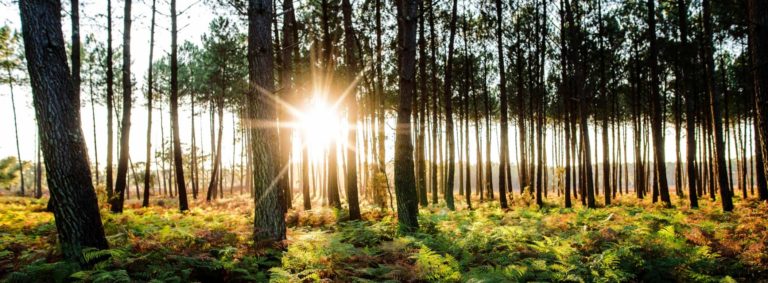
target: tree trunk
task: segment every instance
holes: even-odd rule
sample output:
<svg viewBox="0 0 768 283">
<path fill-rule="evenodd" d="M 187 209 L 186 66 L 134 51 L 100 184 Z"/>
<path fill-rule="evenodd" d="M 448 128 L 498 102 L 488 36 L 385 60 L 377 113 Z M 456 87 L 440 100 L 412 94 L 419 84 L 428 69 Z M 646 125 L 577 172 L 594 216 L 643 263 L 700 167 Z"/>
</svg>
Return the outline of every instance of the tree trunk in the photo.
<svg viewBox="0 0 768 283">
<path fill-rule="evenodd" d="M 147 119 L 148 123 L 146 139 L 146 156 L 144 178 L 144 196 L 142 204 L 143 207 L 148 207 L 149 204 L 151 180 L 151 138 L 153 102 L 153 89 L 154 85 L 153 74 L 153 58 L 154 36 L 155 24 L 156 4 L 156 0 L 152 0 L 152 13 L 150 31 L 149 62 L 147 77 L 148 84 L 147 95 Z"/>
<path fill-rule="evenodd" d="M 426 111 L 428 96 L 427 80 L 428 81 L 426 66 L 427 62 L 427 45 L 425 35 L 425 27 L 424 0 L 419 1 L 418 37 L 419 36 L 418 42 L 419 56 L 418 66 L 419 70 L 419 82 L 418 125 L 419 126 L 416 144 L 417 152 L 417 187 L 419 191 L 419 202 L 422 207 L 426 207 L 428 204 L 427 198 L 426 177 L 426 149 L 425 145 L 426 125 Z"/>
<path fill-rule="evenodd" d="M 649 64 L 650 66 L 650 77 L 651 96 L 650 96 L 652 116 L 651 127 L 653 143 L 654 163 L 658 189 L 662 201 L 670 208 L 671 202 L 669 194 L 666 173 L 666 163 L 664 153 L 664 144 L 663 129 L 664 121 L 662 113 L 662 98 L 659 92 L 658 49 L 656 45 L 656 30 L 655 7 L 654 0 L 647 0 L 648 13 L 650 52 Z"/>
<path fill-rule="evenodd" d="M 749 42 L 752 74 L 755 103 L 755 120 L 758 136 L 756 140 L 755 147 L 761 149 L 757 162 L 768 160 L 768 104 L 768 64 L 768 2 L 759 0 L 748 0 L 749 10 Z M 755 168 L 761 169 L 762 173 L 757 173 L 758 191 L 760 200 L 768 200 L 768 190 L 765 182 L 766 168 L 765 164 L 758 164 Z"/>
<path fill-rule="evenodd" d="M 499 175 L 499 193 L 500 205 L 503 210 L 508 208 L 506 193 L 509 189 L 506 180 L 508 178 L 507 174 L 509 149 L 508 132 L 508 102 L 506 86 L 506 78 L 503 52 L 502 15 L 502 7 L 501 0 L 495 1 L 497 19 L 496 26 L 496 34 L 498 53 L 500 81 L 500 140 Z"/>
<path fill-rule="evenodd" d="M 12 105 L 13 118 L 14 126 L 15 139 L 16 143 L 17 159 L 19 168 L 20 176 L 20 195 L 25 197 L 25 188 L 23 162 L 20 151 L 18 130 L 16 109 L 15 98 L 13 90 L 13 83 L 14 79 L 9 66 L 6 66 L 7 75 L 8 75 L 10 93 Z"/>
<path fill-rule="evenodd" d="M 296 101 L 293 78 L 294 74 L 293 67 L 293 52 L 298 49 L 297 44 L 297 38 L 295 38 L 295 13 L 292 1 L 283 1 L 283 25 L 282 29 L 283 43 L 283 47 L 280 54 L 281 58 L 282 68 L 281 72 L 282 94 L 283 100 L 293 104 Z M 279 135 L 280 141 L 280 157 L 281 165 L 289 171 L 290 162 L 290 151 L 292 147 L 291 136 L 292 131 L 287 127 L 281 127 Z M 281 186 L 284 192 L 285 198 L 285 209 L 292 207 L 292 183 L 287 173 L 281 179 Z M 279 117 L 282 121 L 287 123 L 289 118 L 288 108 L 281 107 Z"/>
<path fill-rule="evenodd" d="M 275 127 L 254 127 L 250 125 L 250 131 L 252 158 L 257 159 L 253 163 L 253 187 L 255 194 L 254 239 L 258 246 L 265 242 L 280 241 L 286 239 L 286 231 L 283 202 L 283 192 L 275 188 L 273 181 L 279 175 L 278 146 L 278 133 Z M 273 50 L 270 29 L 273 14 L 271 0 L 248 0 L 248 56 L 250 90 L 248 94 L 248 118 L 252 121 L 275 121 L 277 118 L 275 105 L 269 100 L 273 99 Z"/>
<path fill-rule="evenodd" d="M 430 75 L 432 88 L 430 93 L 432 98 L 431 113 L 432 126 L 431 137 L 431 146 L 432 150 L 431 155 L 431 180 L 430 184 L 431 190 L 431 201 L 433 205 L 436 205 L 438 201 L 438 166 L 439 168 L 438 157 L 439 150 L 437 146 L 438 142 L 439 113 L 438 104 L 439 96 L 437 92 L 437 81 L 436 44 L 435 24 L 434 5 L 434 1 L 429 1 L 429 10 L 430 42 L 430 55 L 431 73 Z"/>
<path fill-rule="evenodd" d="M 452 98 L 453 94 L 452 87 L 453 82 L 452 73 L 454 46 L 454 40 L 456 31 L 457 9 L 457 0 L 453 0 L 450 24 L 450 32 L 445 75 L 445 85 L 444 96 L 446 123 L 445 130 L 447 153 L 448 158 L 446 163 L 447 169 L 445 195 L 444 195 L 447 207 L 451 210 L 455 210 L 453 193 L 454 189 L 455 168 L 456 164 L 454 137 L 453 117 L 452 110 Z"/>
<path fill-rule="evenodd" d="M 80 121 L 79 96 L 74 90 L 68 69 L 60 19 L 61 5 L 59 1 L 19 1 L 26 60 L 33 92 L 33 100 L 46 167 L 49 187 L 53 201 L 53 209 L 59 240 L 64 257 L 71 260 L 84 262 L 81 251 L 87 247 L 105 249 L 109 246 L 105 237 L 91 176 L 86 147 Z"/>
<path fill-rule="evenodd" d="M 106 74 L 107 94 L 106 98 L 107 112 L 107 142 L 106 187 L 108 199 L 111 202 L 114 196 L 113 187 L 114 183 L 113 178 L 113 151 L 114 147 L 113 118 L 113 100 L 114 92 L 113 88 L 114 78 L 113 70 L 112 27 L 112 13 L 111 4 L 112 0 L 107 0 L 107 30 L 108 36 L 107 43 Z"/>
<path fill-rule="evenodd" d="M 357 167 L 356 159 L 357 145 L 357 122 L 358 118 L 357 107 L 357 75 L 359 68 L 357 58 L 358 51 L 355 31 L 352 24 L 352 7 L 349 0 L 342 0 L 342 9 L 344 30 L 345 60 L 347 64 L 346 80 L 350 85 L 347 91 L 347 103 L 348 114 L 347 118 L 350 128 L 348 135 L 348 144 L 346 149 L 347 169 L 345 182 L 347 198 L 349 207 L 350 220 L 357 220 L 361 219 L 358 196 Z"/>
<path fill-rule="evenodd" d="M 182 153 L 179 129 L 178 108 L 179 93 L 178 86 L 178 65 L 177 24 L 176 0 L 171 0 L 171 19 L 172 23 L 171 34 L 171 94 L 170 100 L 171 108 L 172 136 L 173 150 L 173 165 L 175 169 L 176 185 L 178 189 L 179 205 L 180 212 L 187 211 L 189 208 L 187 199 L 186 184 L 184 180 Z"/>
<path fill-rule="evenodd" d="M 714 135 L 714 155 L 717 168 L 718 185 L 719 185 L 721 200 L 724 211 L 732 211 L 733 207 L 730 184 L 728 178 L 730 174 L 727 170 L 725 153 L 726 149 L 724 143 L 722 124 L 722 119 L 719 107 L 719 92 L 715 83 L 714 72 L 714 62 L 713 57 L 711 15 L 709 0 L 702 0 L 704 19 L 704 32 L 705 40 L 704 44 L 705 54 L 705 69 L 708 97 L 709 95 L 711 118 Z"/>
<path fill-rule="evenodd" d="M 216 99 L 217 105 L 218 126 L 217 139 L 215 145 L 215 155 L 212 156 L 214 162 L 211 174 L 211 177 L 208 188 L 207 201 L 211 200 L 212 196 L 215 197 L 216 191 L 219 187 L 222 163 L 223 124 L 224 110 L 224 100 L 222 96 L 226 94 L 222 92 Z M 223 197 L 223 193 L 222 195 L 218 197 Z"/>
<path fill-rule="evenodd" d="M 414 174 L 413 147 L 411 137 L 412 121 L 411 123 L 412 100 L 415 89 L 416 49 L 416 37 L 418 6 L 417 0 L 399 0 L 397 6 L 399 52 L 399 83 L 400 87 L 398 113 L 396 128 L 395 151 L 395 188 L 397 200 L 398 223 L 401 230 L 414 233 L 418 228 L 418 208 L 416 186 L 416 182 Z"/>
<path fill-rule="evenodd" d="M 111 211 L 115 213 L 122 213 L 125 197 L 125 192 L 128 188 L 127 183 L 128 162 L 130 157 L 129 153 L 131 121 L 132 99 L 132 93 L 131 71 L 130 67 L 131 63 L 130 50 L 131 8 L 132 0 L 126 0 L 124 11 L 123 52 L 122 80 L 123 90 L 122 96 L 123 96 L 121 125 L 120 136 L 120 153 L 118 161 L 117 176 L 115 187 L 116 198 L 111 205 Z"/>
</svg>

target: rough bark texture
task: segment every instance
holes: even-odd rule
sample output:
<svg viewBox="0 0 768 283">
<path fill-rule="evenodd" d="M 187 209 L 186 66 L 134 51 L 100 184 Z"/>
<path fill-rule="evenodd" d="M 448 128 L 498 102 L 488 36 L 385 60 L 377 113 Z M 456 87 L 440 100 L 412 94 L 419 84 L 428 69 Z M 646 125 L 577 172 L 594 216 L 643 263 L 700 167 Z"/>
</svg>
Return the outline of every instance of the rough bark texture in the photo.
<svg viewBox="0 0 768 283">
<path fill-rule="evenodd" d="M 278 164 L 278 132 L 271 122 L 277 119 L 275 105 L 272 100 L 274 84 L 273 71 L 273 52 L 271 31 L 271 19 L 273 14 L 271 0 L 248 0 L 248 57 L 250 90 L 248 94 L 248 116 L 252 122 L 249 126 L 253 161 L 253 188 L 255 196 L 254 239 L 256 243 L 279 241 L 286 239 L 286 230 L 282 197 L 283 193 L 277 187 L 277 183 L 279 171 Z"/>
<path fill-rule="evenodd" d="M 86 147 L 80 121 L 79 97 L 74 91 L 68 68 L 60 19 L 61 3 L 55 0 L 19 1 L 26 60 L 33 94 L 33 100 L 46 168 L 48 186 L 54 199 L 53 212 L 63 255 L 70 260 L 82 260 L 82 249 L 89 247 L 103 249 L 108 247 L 100 217 L 96 196 L 92 182 Z"/>
<path fill-rule="evenodd" d="M 759 139 L 757 139 L 755 145 L 761 149 L 762 161 L 768 160 L 768 111 L 767 107 L 768 99 L 768 1 L 760 0 L 749 0 L 749 28 L 751 64 L 752 75 L 754 82 L 754 90 L 756 114 L 756 121 L 759 135 Z M 758 192 L 761 200 L 768 200 L 768 189 L 766 189 L 765 179 L 767 166 L 763 164 L 762 181 L 758 177 Z"/>
<path fill-rule="evenodd" d="M 398 35 L 400 51 L 399 70 L 399 80 L 400 90 L 395 142 L 395 189 L 397 201 L 398 222 L 401 229 L 405 231 L 416 231 L 418 227 L 418 209 L 416 183 L 414 172 L 413 147 L 411 134 L 412 126 L 411 118 L 412 102 L 415 90 L 416 54 L 416 36 L 418 5 L 417 0 L 400 0 L 397 5 L 398 25 Z"/>
</svg>

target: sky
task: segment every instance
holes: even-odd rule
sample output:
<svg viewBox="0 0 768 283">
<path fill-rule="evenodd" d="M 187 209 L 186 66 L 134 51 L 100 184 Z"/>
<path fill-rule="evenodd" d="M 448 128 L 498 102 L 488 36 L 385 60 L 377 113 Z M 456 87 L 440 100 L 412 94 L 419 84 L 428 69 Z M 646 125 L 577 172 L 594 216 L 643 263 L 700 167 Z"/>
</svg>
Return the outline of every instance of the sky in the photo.
<svg viewBox="0 0 768 283">
<path fill-rule="evenodd" d="M 147 123 L 147 112 L 143 93 L 146 89 L 144 78 L 148 66 L 151 8 L 151 0 L 142 0 L 133 2 L 131 50 L 133 75 L 137 88 L 134 92 L 134 105 L 132 119 L 132 133 L 130 141 L 130 153 L 134 163 L 144 161 Z M 208 23 L 217 15 L 202 1 L 178 0 L 177 9 L 181 14 L 178 19 L 179 33 L 179 43 L 189 41 L 200 44 L 202 35 L 208 30 Z M 21 153 L 23 160 L 31 160 L 35 158 L 36 138 L 36 129 L 31 101 L 30 89 L 25 86 L 18 86 L 14 87 Z M 84 92 L 81 113 L 83 129 L 91 160 L 95 160 L 94 143 L 94 132 L 97 139 L 98 160 L 102 168 L 106 158 L 106 108 L 97 104 L 94 117 Z M 83 40 L 87 35 L 92 34 L 100 41 L 106 42 L 106 0 L 82 0 L 81 5 L 81 35 Z M 16 147 L 13 134 L 14 130 L 10 91 L 7 85 L 1 85 L 0 90 L 0 133 L 6 134 L 0 141 L 0 157 L 16 155 Z M 159 0 L 155 41 L 155 59 L 168 54 L 170 47 L 170 28 L 169 5 L 165 0 Z M 161 144 L 160 135 L 162 130 L 168 137 L 170 128 L 167 104 L 165 109 L 156 109 L 153 113 L 155 123 L 152 130 L 154 148 Z M 20 22 L 17 6 L 0 1 L 0 24 L 10 26 L 20 31 Z M 232 126 L 234 122 L 231 113 L 225 113 L 223 147 L 225 166 L 232 163 Z M 123 1 L 115 0 L 113 4 L 113 46 L 122 45 L 122 33 Z M 209 115 L 204 113 L 196 119 L 198 141 L 203 141 L 198 146 L 210 152 Z M 190 113 L 188 105 L 180 108 L 180 131 L 183 142 L 188 142 L 190 135 Z M 668 162 L 675 161 L 674 132 L 672 128 L 666 127 L 665 156 Z M 519 148 L 514 143 L 517 139 L 517 130 L 513 127 L 510 131 L 510 147 L 513 163 L 517 160 Z M 68 14 L 69 9 L 65 4 L 62 24 L 65 40 L 70 39 L 70 22 Z M 494 125 L 492 157 L 495 163 L 498 159 L 498 130 Z M 598 151 L 598 160 L 602 160 L 600 146 L 595 140 L 594 129 L 590 128 L 590 136 L 594 149 Z M 551 135 L 546 136 L 546 146 L 549 150 L 549 163 L 555 162 L 552 157 L 553 139 Z M 394 139 L 391 135 L 387 139 L 387 160 L 391 161 Z M 474 135 L 470 135 L 470 162 L 475 163 L 475 148 Z M 629 162 L 634 160 L 631 144 L 627 145 Z M 394 127 L 394 119 L 389 119 L 387 128 L 390 133 Z M 158 123 L 162 114 L 166 122 L 162 129 Z M 630 142 L 634 140 L 630 132 L 626 139 Z M 684 144 L 681 149 L 683 158 L 685 158 L 685 149 Z M 83 82 L 83 89 L 87 89 L 87 83 Z M 239 146 L 235 153 L 239 155 Z M 751 130 L 747 133 L 751 138 Z"/>
<path fill-rule="evenodd" d="M 132 119 L 132 134 L 129 147 L 133 163 L 145 160 L 145 136 L 147 125 L 146 101 L 143 94 L 146 89 L 145 76 L 148 66 L 150 32 L 151 0 L 133 1 L 132 7 L 131 54 L 133 76 L 137 87 L 133 92 L 134 104 Z M 216 15 L 201 1 L 179 0 L 177 4 L 177 10 L 184 13 L 178 17 L 179 34 L 178 39 L 179 43 L 186 41 L 200 43 L 200 38 L 208 29 L 208 24 Z M 30 160 L 34 158 L 36 145 L 36 129 L 30 89 L 26 86 L 14 87 L 21 153 L 23 160 Z M 81 0 L 81 40 L 85 40 L 86 35 L 93 34 L 99 41 L 106 42 L 106 0 Z M 7 133 L 0 141 L 0 157 L 16 155 L 16 147 L 13 135 L 13 117 L 10 90 L 7 85 L 1 85 L 0 90 L 0 133 Z M 157 6 L 155 48 L 155 60 L 169 53 L 170 47 L 170 7 L 166 0 L 157 0 Z M 94 121 L 86 92 L 81 97 L 82 105 L 81 114 L 84 133 L 92 162 L 94 158 Z M 99 163 L 105 165 L 106 155 L 106 107 L 96 105 L 95 110 L 96 134 L 98 141 Z M 0 6 L 0 24 L 10 26 L 20 32 L 21 28 L 17 5 L 3 2 Z M 122 45 L 123 15 L 123 1 L 117 0 L 112 2 L 113 18 L 113 46 Z M 189 137 L 190 111 L 186 107 L 180 110 L 180 132 L 182 137 Z M 159 124 L 160 110 L 156 109 L 153 113 L 153 146 L 157 147 L 161 144 L 160 135 L 161 129 Z M 62 26 L 65 40 L 69 41 L 71 34 L 68 1 L 61 1 L 66 2 L 64 9 L 66 14 L 62 16 Z M 225 119 L 224 141 L 231 141 L 232 137 L 231 131 L 232 123 L 231 117 L 228 112 Z M 205 132 L 209 131 L 208 115 L 204 114 L 195 121 Z M 210 138 L 198 138 L 203 140 L 206 149 L 210 148 Z M 231 151 L 231 146 L 224 142 L 223 150 L 227 152 Z M 163 114 L 168 122 L 169 112 L 166 105 Z M 167 121 L 164 130 L 167 137 L 170 126 Z M 88 87 L 85 80 L 82 85 L 83 91 Z M 224 157 L 224 161 L 228 162 L 231 158 Z"/>
</svg>

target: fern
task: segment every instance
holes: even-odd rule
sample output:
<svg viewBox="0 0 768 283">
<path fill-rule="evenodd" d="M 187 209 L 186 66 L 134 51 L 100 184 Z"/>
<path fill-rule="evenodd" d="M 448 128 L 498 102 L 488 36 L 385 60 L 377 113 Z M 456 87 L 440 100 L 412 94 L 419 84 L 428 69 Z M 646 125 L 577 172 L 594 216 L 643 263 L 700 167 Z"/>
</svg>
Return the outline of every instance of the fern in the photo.
<svg viewBox="0 0 768 283">
<path fill-rule="evenodd" d="M 414 257 L 416 261 L 416 267 L 421 279 L 433 282 L 455 282 L 461 280 L 461 275 L 459 271 L 459 265 L 453 257 L 447 254 L 443 256 L 434 252 L 425 246 L 422 246 L 418 253 Z"/>
</svg>

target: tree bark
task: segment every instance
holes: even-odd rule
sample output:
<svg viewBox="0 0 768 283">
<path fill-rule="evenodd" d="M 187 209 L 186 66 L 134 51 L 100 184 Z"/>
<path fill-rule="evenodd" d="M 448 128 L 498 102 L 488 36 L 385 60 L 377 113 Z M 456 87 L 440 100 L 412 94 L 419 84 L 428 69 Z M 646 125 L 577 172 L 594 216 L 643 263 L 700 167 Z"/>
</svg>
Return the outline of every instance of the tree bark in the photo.
<svg viewBox="0 0 768 283">
<path fill-rule="evenodd" d="M 283 202 L 283 192 L 277 188 L 274 180 L 279 177 L 278 135 L 277 128 L 270 126 L 249 124 L 253 165 L 253 187 L 255 195 L 254 241 L 259 245 L 266 242 L 281 241 L 286 238 L 286 231 Z M 270 100 L 274 99 L 273 56 L 272 37 L 270 32 L 271 26 L 271 19 L 273 15 L 271 0 L 248 0 L 248 60 L 250 89 L 248 95 L 248 114 L 250 121 L 275 121 L 277 117 L 274 103 Z"/>
<path fill-rule="evenodd" d="M 711 14 L 709 0 L 702 0 L 704 20 L 704 33 L 705 39 L 704 43 L 705 61 L 705 71 L 708 96 L 709 96 L 712 128 L 714 135 L 714 155 L 717 168 L 716 169 L 721 200 L 724 211 L 732 211 L 733 207 L 730 184 L 728 180 L 730 173 L 727 169 L 726 162 L 726 157 L 722 125 L 722 120 L 719 103 L 719 91 L 715 83 L 714 72 L 715 70 L 714 65 L 712 41 L 712 31 Z"/>
<path fill-rule="evenodd" d="M 175 169 L 176 185 L 178 190 L 179 204 L 179 209 L 183 212 L 189 209 L 187 197 L 186 184 L 184 178 L 182 154 L 179 129 L 178 108 L 179 93 L 178 86 L 178 66 L 177 21 L 176 0 L 171 0 L 171 19 L 172 23 L 171 34 L 171 94 L 170 100 L 171 108 L 172 136 L 173 150 L 173 165 Z"/>
<path fill-rule="evenodd" d="M 654 164 L 658 188 L 661 199 L 668 207 L 672 207 L 668 189 L 668 184 L 666 174 L 666 163 L 664 153 L 664 142 L 663 131 L 664 121 L 662 113 L 662 98 L 659 92 L 658 49 L 656 45 L 656 35 L 655 0 L 647 0 L 648 13 L 650 52 L 649 64 L 650 66 L 650 77 L 651 97 L 650 97 L 652 112 L 651 128 L 653 141 Z"/>
<path fill-rule="evenodd" d="M 696 188 L 696 155 L 695 116 L 694 93 L 687 88 L 687 71 L 690 64 L 690 58 L 686 52 L 688 44 L 687 39 L 688 25 L 687 27 L 688 8 L 685 0 L 677 0 L 679 28 L 680 28 L 680 43 L 681 47 L 679 56 L 680 66 L 680 91 L 684 96 L 686 100 L 686 161 L 688 181 L 689 204 L 691 208 L 698 208 L 698 196 Z"/>
<path fill-rule="evenodd" d="M 120 138 L 120 150 L 115 188 L 116 197 L 111 204 L 111 211 L 115 213 L 122 213 L 125 199 L 125 192 L 128 188 L 127 183 L 127 175 L 130 155 L 129 151 L 131 123 L 132 97 L 132 93 L 130 47 L 131 13 L 131 8 L 132 0 L 125 0 L 124 15 L 123 48 L 123 59 L 122 74 L 123 96 Z"/>
<path fill-rule="evenodd" d="M 499 191 L 500 205 L 503 210 L 508 208 L 506 193 L 509 189 L 506 180 L 508 178 L 507 174 L 509 149 L 508 128 L 508 102 L 506 86 L 506 78 L 503 52 L 502 15 L 502 7 L 501 0 L 495 1 L 497 19 L 496 26 L 496 33 L 498 53 L 500 81 L 500 140 L 499 175 Z"/>
<path fill-rule="evenodd" d="M 755 104 L 755 120 L 758 136 L 756 140 L 755 147 L 761 149 L 760 157 L 763 161 L 768 160 L 768 53 L 768 2 L 760 0 L 748 0 L 749 10 L 749 42 Z M 768 200 L 768 189 L 766 189 L 765 178 L 768 168 L 765 164 L 760 164 L 755 167 L 761 169 L 762 173 L 757 173 L 758 191 L 760 200 Z"/>
<path fill-rule="evenodd" d="M 106 72 L 106 80 L 107 88 L 106 95 L 107 117 L 107 148 L 106 181 L 106 187 L 108 199 L 110 202 L 114 197 L 114 192 L 113 187 L 114 183 L 113 178 L 113 151 L 114 147 L 113 116 L 113 100 L 114 92 L 113 87 L 114 81 L 113 66 L 112 31 L 112 13 L 111 4 L 112 0 L 107 0 L 107 32 L 108 36 L 107 43 L 107 56 L 105 64 L 107 69 Z"/>
<path fill-rule="evenodd" d="M 425 145 L 426 125 L 426 108 L 429 95 L 427 85 L 428 78 L 427 77 L 427 42 L 425 36 L 425 26 L 424 1 L 422 0 L 419 3 L 419 10 L 418 37 L 419 59 L 418 63 L 420 83 L 419 84 L 418 123 L 419 129 L 416 143 L 417 151 L 417 187 L 419 191 L 419 205 L 425 208 L 428 204 L 427 197 L 426 172 L 426 149 Z"/>
<path fill-rule="evenodd" d="M 282 28 L 283 46 L 281 53 L 282 70 L 281 71 L 282 94 L 283 100 L 289 103 L 295 103 L 296 97 L 293 78 L 294 74 L 293 65 L 293 53 L 297 48 L 298 40 L 295 36 L 295 25 L 296 25 L 294 8 L 292 1 L 283 1 L 283 24 Z M 290 151 L 292 147 L 291 138 L 291 130 L 287 127 L 281 127 L 279 135 L 280 141 L 281 164 L 286 168 L 290 168 Z M 285 205 L 286 209 L 292 207 L 292 183 L 286 174 L 281 180 L 281 187 L 283 188 L 285 196 Z M 289 116 L 288 109 L 281 107 L 280 118 L 283 122 L 288 122 Z"/>
<path fill-rule="evenodd" d="M 411 117 L 413 95 L 415 90 L 416 48 L 416 37 L 418 6 L 417 0 L 401 0 L 397 3 L 399 54 L 399 83 L 400 87 L 398 112 L 396 129 L 395 150 L 395 188 L 397 200 L 398 223 L 401 230 L 414 233 L 418 228 L 418 208 L 413 156 L 413 147 L 411 137 L 412 124 Z"/>
<path fill-rule="evenodd" d="M 358 197 L 357 166 L 356 160 L 357 146 L 357 124 L 358 120 L 357 101 L 357 74 L 359 70 L 357 55 L 358 51 L 355 31 L 352 24 L 353 14 L 352 6 L 349 0 L 342 0 L 342 9 L 344 30 L 345 60 L 347 64 L 346 76 L 346 80 L 349 85 L 345 91 L 347 100 L 346 102 L 348 113 L 347 118 L 350 129 L 347 135 L 348 144 L 346 149 L 347 169 L 345 182 L 347 198 L 349 207 L 350 220 L 359 220 L 361 217 Z"/>
<path fill-rule="evenodd" d="M 27 0 L 19 2 L 26 59 L 33 93 L 33 101 L 46 167 L 49 187 L 53 201 L 53 210 L 61 249 L 65 258 L 83 262 L 82 250 L 88 247 L 105 249 L 109 246 L 105 237 L 91 176 L 86 147 L 80 121 L 79 96 L 74 90 L 68 69 L 60 19 L 61 4 L 58 0 L 46 1 L 37 1 Z"/>
<path fill-rule="evenodd" d="M 148 82 L 147 95 L 147 120 L 148 122 L 146 138 L 146 156 L 144 178 L 144 196 L 142 204 L 143 208 L 149 206 L 151 179 L 151 135 L 152 123 L 153 99 L 153 90 L 154 86 L 153 69 L 154 34 L 155 26 L 156 0 L 152 0 L 152 13 L 150 29 L 149 63 L 147 78 Z"/>
</svg>

